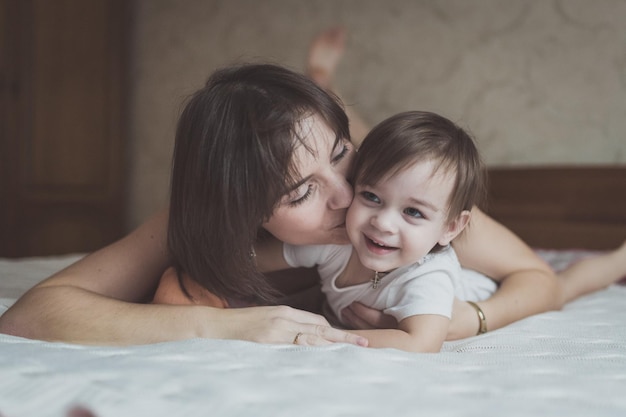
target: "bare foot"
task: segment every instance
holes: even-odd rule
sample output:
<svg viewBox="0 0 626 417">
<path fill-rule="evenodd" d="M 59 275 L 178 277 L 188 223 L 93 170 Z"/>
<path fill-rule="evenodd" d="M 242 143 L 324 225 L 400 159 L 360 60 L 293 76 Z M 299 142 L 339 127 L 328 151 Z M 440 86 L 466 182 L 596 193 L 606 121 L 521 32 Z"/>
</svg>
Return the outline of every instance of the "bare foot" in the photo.
<svg viewBox="0 0 626 417">
<path fill-rule="evenodd" d="M 310 46 L 309 51 L 307 65 L 307 73 L 321 88 L 330 89 L 337 66 L 343 55 L 345 47 L 346 31 L 340 27 L 335 27 L 324 31 L 314 38 Z"/>
<path fill-rule="evenodd" d="M 583 295 L 603 289 L 624 279 L 626 272 L 626 241 L 618 248 L 614 250 L 581 259 L 573 263 L 565 269 L 559 272 L 558 276 L 561 281 L 562 287 L 563 303 L 569 302 Z"/>
</svg>

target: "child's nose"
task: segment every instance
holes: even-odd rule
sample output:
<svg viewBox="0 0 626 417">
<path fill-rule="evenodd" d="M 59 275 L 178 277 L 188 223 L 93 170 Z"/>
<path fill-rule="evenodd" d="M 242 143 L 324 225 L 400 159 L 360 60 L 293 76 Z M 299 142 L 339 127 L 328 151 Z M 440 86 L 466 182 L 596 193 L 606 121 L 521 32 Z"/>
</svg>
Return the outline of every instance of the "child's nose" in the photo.
<svg viewBox="0 0 626 417">
<path fill-rule="evenodd" d="M 394 233 L 396 228 L 393 213 L 390 212 L 390 210 L 381 210 L 371 217 L 371 225 L 381 232 L 390 233 Z"/>
</svg>

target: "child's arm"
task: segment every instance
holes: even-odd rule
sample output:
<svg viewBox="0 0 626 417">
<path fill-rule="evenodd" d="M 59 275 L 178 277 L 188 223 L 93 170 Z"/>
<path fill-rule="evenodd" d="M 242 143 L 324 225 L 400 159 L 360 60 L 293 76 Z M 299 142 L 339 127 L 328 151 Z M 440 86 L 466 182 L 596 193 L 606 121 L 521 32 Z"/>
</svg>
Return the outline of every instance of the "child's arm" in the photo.
<svg viewBox="0 0 626 417">
<path fill-rule="evenodd" d="M 425 314 L 407 317 L 400 322 L 397 329 L 354 330 L 350 332 L 366 337 L 369 341 L 369 347 L 380 348 L 394 348 L 411 352 L 434 353 L 439 352 L 447 336 L 450 319 L 444 316 L 432 314 Z"/>
</svg>

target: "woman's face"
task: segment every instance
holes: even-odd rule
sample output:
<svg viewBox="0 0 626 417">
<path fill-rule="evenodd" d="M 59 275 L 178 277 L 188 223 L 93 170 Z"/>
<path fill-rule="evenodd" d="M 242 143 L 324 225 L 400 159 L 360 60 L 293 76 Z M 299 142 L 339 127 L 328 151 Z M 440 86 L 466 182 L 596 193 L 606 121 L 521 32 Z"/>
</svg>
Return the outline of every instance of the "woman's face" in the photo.
<svg viewBox="0 0 626 417">
<path fill-rule="evenodd" d="M 302 135 L 313 152 L 308 151 L 303 145 L 297 148 L 294 157 L 294 162 L 301 176 L 297 186 L 283 198 L 270 219 L 263 224 L 264 228 L 278 239 L 289 244 L 300 245 L 323 244 L 349 244 L 345 228 L 346 213 L 353 197 L 353 190 L 346 178 L 355 153 L 353 145 L 347 140 L 336 142 L 334 134 L 318 116 L 311 116 L 302 123 Z"/>
</svg>

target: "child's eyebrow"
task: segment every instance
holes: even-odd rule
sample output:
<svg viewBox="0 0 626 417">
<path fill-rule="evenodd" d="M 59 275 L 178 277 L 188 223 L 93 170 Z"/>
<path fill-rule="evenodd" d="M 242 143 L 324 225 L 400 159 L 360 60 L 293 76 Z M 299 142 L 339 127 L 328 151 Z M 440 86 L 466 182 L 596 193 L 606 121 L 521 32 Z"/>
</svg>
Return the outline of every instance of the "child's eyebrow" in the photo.
<svg viewBox="0 0 626 417">
<path fill-rule="evenodd" d="M 411 197 L 410 196 L 409 201 L 412 203 L 417 205 L 424 206 L 435 212 L 441 211 L 436 206 L 431 203 L 427 201 L 418 199 Z"/>
</svg>

